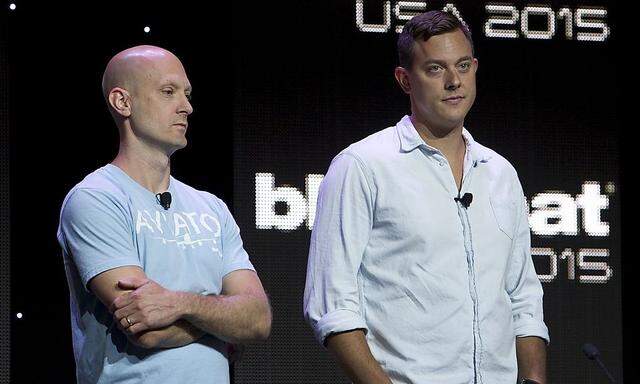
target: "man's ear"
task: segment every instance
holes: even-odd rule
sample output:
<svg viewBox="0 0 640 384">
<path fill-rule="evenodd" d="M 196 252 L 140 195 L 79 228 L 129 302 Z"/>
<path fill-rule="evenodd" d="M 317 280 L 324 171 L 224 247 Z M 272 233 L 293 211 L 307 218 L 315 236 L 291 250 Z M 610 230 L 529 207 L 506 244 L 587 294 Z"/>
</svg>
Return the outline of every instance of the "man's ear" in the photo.
<svg viewBox="0 0 640 384">
<path fill-rule="evenodd" d="M 108 102 L 111 108 L 118 114 L 125 118 L 129 117 L 131 114 L 131 100 L 130 95 L 127 90 L 119 87 L 114 87 L 108 95 Z"/>
<path fill-rule="evenodd" d="M 406 94 L 410 94 L 411 90 L 409 75 L 408 71 L 404 68 L 399 66 L 395 68 L 394 74 L 397 81 L 399 85 Z"/>
</svg>

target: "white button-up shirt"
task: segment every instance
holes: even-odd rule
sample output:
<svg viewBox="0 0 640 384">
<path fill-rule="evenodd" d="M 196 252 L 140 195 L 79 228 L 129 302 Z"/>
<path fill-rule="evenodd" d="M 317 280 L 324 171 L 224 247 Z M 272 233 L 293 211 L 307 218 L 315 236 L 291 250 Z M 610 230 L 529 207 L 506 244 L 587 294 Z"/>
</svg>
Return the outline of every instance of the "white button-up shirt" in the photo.
<svg viewBox="0 0 640 384">
<path fill-rule="evenodd" d="M 537 336 L 549 341 L 548 331 L 543 321 L 542 289 L 534 268 L 530 252 L 530 232 L 525 198 L 516 172 L 509 162 L 495 152 L 475 142 L 466 129 L 462 132 L 466 143 L 462 185 L 459 193 L 449 163 L 440 151 L 425 144 L 409 119 L 406 115 L 397 125 L 378 132 L 350 146 L 335 157 L 321 185 L 311 240 L 303 311 L 321 344 L 333 333 L 363 328 L 373 355 L 394 383 L 455 383 L 514 384 L 517 379 L 515 337 Z M 453 199 L 470 192 L 474 199 L 468 208 Z"/>
</svg>

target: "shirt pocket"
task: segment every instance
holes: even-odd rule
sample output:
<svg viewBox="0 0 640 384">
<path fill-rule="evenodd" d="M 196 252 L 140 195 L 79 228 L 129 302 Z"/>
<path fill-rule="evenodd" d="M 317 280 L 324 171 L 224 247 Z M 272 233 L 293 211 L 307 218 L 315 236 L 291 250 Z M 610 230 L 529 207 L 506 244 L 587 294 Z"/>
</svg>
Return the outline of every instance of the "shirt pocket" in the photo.
<svg viewBox="0 0 640 384">
<path fill-rule="evenodd" d="M 494 217 L 498 227 L 509 239 L 513 240 L 515 231 L 517 210 L 515 205 L 509 198 L 501 196 L 494 197 L 490 197 L 490 203 Z"/>
</svg>

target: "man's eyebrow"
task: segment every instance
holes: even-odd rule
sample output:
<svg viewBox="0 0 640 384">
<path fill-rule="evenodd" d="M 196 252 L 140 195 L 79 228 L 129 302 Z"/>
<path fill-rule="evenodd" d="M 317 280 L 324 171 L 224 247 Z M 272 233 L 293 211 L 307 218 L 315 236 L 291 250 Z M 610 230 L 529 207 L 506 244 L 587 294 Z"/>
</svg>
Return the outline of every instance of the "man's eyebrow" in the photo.
<svg viewBox="0 0 640 384">
<path fill-rule="evenodd" d="M 170 80 L 163 82 L 160 87 L 171 86 L 175 88 L 181 88 L 181 87 L 177 82 Z M 189 93 L 192 89 L 191 85 L 189 83 L 184 89 L 186 90 L 184 91 L 189 91 Z"/>
<path fill-rule="evenodd" d="M 446 66 L 447 62 L 443 60 L 435 59 L 428 59 L 423 63 L 423 67 L 424 66 L 432 64 L 437 64 L 442 66 Z M 465 56 L 458 59 L 455 64 L 459 64 L 460 62 L 472 60 L 473 58 L 470 56 Z"/>
</svg>

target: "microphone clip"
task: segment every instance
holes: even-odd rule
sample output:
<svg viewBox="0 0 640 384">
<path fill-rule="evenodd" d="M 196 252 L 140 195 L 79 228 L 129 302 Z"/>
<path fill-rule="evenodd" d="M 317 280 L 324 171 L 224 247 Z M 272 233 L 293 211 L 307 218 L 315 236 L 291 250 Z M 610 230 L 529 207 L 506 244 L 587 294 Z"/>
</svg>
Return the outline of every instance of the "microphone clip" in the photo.
<svg viewBox="0 0 640 384">
<path fill-rule="evenodd" d="M 156 194 L 156 199 L 159 204 L 167 211 L 170 207 L 172 200 L 171 192 L 167 191 L 165 192 Z"/>
<path fill-rule="evenodd" d="M 467 192 L 462 197 L 458 196 L 459 197 L 454 197 L 454 201 L 459 202 L 460 202 L 465 209 L 469 207 L 471 204 L 473 199 L 473 195 L 472 194 Z"/>
</svg>

